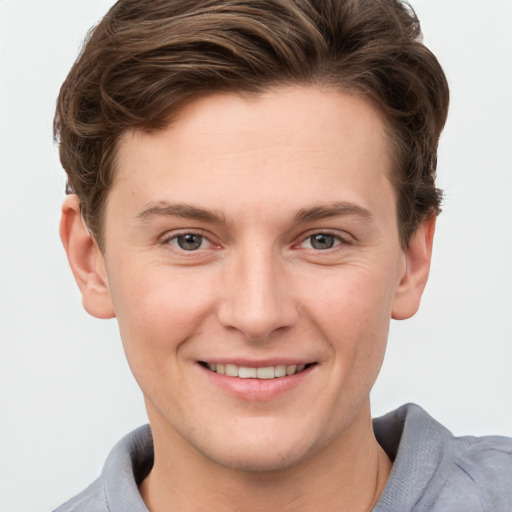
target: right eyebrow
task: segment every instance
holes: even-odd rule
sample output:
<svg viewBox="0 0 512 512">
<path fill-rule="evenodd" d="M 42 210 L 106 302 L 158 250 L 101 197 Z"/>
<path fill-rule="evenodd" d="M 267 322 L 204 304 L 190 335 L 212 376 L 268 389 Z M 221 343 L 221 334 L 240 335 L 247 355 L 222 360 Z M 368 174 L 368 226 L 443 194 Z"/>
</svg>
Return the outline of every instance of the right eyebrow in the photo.
<svg viewBox="0 0 512 512">
<path fill-rule="evenodd" d="M 153 217 L 179 217 L 192 220 L 197 220 L 220 224 L 225 224 L 225 220 L 223 215 L 217 212 L 195 207 L 191 205 L 182 203 L 170 203 L 166 201 L 159 201 L 159 202 L 151 204 L 136 215 L 135 217 L 143 221 L 147 221 Z"/>
</svg>

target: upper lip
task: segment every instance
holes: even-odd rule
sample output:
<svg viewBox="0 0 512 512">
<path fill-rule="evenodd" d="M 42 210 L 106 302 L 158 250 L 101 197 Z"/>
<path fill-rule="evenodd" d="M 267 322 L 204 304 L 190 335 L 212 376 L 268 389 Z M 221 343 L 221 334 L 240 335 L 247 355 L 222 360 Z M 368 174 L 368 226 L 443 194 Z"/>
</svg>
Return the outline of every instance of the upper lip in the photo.
<svg viewBox="0 0 512 512">
<path fill-rule="evenodd" d="M 246 359 L 236 358 L 226 358 L 216 357 L 214 358 L 209 358 L 198 361 L 200 362 L 210 364 L 233 364 L 239 366 L 251 368 L 258 368 L 283 365 L 289 366 L 290 365 L 306 365 L 315 363 L 316 361 L 294 358 L 275 358 L 263 360 Z"/>
</svg>

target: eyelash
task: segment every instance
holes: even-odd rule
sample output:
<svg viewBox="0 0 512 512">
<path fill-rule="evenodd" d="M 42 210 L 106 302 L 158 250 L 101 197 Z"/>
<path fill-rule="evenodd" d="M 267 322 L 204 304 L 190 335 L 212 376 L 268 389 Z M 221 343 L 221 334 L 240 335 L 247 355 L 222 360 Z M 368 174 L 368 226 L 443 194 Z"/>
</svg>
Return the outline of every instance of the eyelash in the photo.
<svg viewBox="0 0 512 512">
<path fill-rule="evenodd" d="M 171 245 L 178 251 L 182 253 L 188 253 L 192 254 L 208 248 L 210 247 L 200 247 L 206 242 L 209 246 L 220 247 L 214 244 L 207 235 L 199 231 L 191 231 L 184 231 L 167 236 L 162 239 L 161 245 Z M 331 237 L 334 239 L 334 245 L 331 247 L 320 248 L 310 247 L 306 248 L 311 251 L 320 253 L 334 250 L 342 245 L 351 245 L 352 241 L 347 237 L 340 236 L 340 234 L 332 232 L 328 230 L 322 230 L 318 231 L 313 231 L 301 236 L 300 241 L 292 247 L 301 247 L 305 243 L 309 241 L 311 245 L 313 237 L 322 237 L 320 236 Z M 201 238 L 200 246 L 194 249 L 187 250 L 180 246 L 178 240 L 182 237 L 186 237 L 187 236 L 192 236 Z"/>
<path fill-rule="evenodd" d="M 321 236 L 332 237 L 334 240 L 334 246 L 321 249 L 316 249 L 313 247 L 309 247 L 308 249 L 314 252 L 327 252 L 331 250 L 336 250 L 340 246 L 345 245 L 351 245 L 352 243 L 348 236 L 344 237 L 337 233 L 328 230 L 324 230 L 316 231 L 316 230 L 306 234 L 306 235 L 301 237 L 301 241 L 296 246 L 300 246 L 309 241 L 311 243 L 313 237 L 317 237 Z"/>
<path fill-rule="evenodd" d="M 196 249 L 192 249 L 190 250 L 184 249 L 178 245 L 178 241 L 180 237 L 190 236 L 201 237 L 201 244 L 202 246 L 205 242 L 212 246 L 216 246 L 210 239 L 207 235 L 199 231 L 192 230 L 175 233 L 164 237 L 161 241 L 161 245 L 166 246 L 172 245 L 178 251 L 184 253 L 192 253 L 197 252 L 202 249 L 204 249 L 203 247 L 199 247 Z"/>
</svg>

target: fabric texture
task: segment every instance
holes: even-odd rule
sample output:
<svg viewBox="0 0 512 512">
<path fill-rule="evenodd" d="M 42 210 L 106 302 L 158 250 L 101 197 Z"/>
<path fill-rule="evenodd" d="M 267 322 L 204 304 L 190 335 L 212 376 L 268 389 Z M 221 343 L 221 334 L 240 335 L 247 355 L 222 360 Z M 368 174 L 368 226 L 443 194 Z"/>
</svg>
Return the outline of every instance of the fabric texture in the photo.
<svg viewBox="0 0 512 512">
<path fill-rule="evenodd" d="M 417 405 L 408 404 L 374 421 L 374 430 L 378 441 L 394 462 L 389 481 L 372 512 L 512 512 L 512 439 L 497 436 L 483 437 L 455 437 Z M 114 448 L 107 459 L 101 476 L 83 492 L 60 507 L 53 512 L 149 512 L 136 487 L 149 472 L 153 463 L 153 445 L 150 428 L 147 424 L 124 437 Z"/>
</svg>

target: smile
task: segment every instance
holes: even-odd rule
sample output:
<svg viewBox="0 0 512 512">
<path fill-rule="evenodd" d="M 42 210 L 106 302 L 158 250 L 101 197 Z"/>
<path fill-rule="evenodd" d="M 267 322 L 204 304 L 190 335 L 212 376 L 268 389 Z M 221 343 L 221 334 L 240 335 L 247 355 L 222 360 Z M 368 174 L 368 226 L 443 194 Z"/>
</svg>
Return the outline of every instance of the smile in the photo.
<svg viewBox="0 0 512 512">
<path fill-rule="evenodd" d="M 266 380 L 280 378 L 295 375 L 302 372 L 313 364 L 285 365 L 280 365 L 260 367 L 247 367 L 229 363 L 225 364 L 215 363 L 209 363 L 201 362 L 200 364 L 211 371 L 215 373 L 232 377 L 237 377 L 243 379 L 262 379 Z"/>
</svg>

